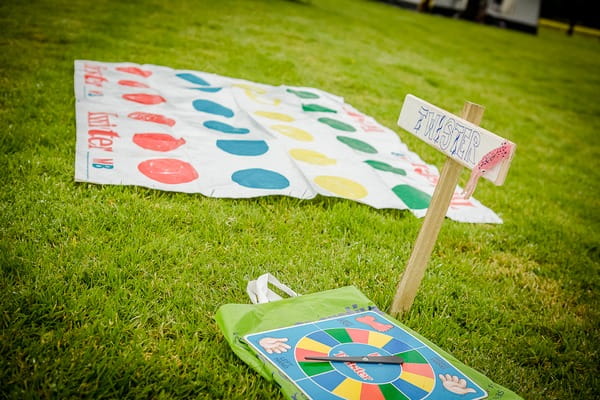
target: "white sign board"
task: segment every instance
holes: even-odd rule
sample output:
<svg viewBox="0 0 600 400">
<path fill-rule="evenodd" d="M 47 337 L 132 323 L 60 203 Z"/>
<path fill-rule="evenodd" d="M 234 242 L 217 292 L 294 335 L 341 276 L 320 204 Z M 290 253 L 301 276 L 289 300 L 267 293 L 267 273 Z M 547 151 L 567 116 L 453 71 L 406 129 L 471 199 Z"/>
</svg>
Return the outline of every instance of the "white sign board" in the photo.
<svg viewBox="0 0 600 400">
<path fill-rule="evenodd" d="M 487 154 L 507 143 L 509 144 L 510 155 L 500 162 L 487 170 L 482 176 L 497 185 L 502 185 L 506 177 L 516 146 L 515 144 L 497 135 L 414 96 L 409 94 L 405 99 L 398 122 L 399 126 L 418 137 L 460 164 L 470 169 L 474 169 Z"/>
</svg>

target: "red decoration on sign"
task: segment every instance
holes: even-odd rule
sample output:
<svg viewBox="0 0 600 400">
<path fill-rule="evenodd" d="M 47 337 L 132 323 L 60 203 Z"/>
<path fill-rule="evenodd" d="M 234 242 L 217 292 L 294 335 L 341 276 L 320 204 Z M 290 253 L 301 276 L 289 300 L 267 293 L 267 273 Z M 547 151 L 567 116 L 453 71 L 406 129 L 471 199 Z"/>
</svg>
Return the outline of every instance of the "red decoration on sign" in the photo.
<svg viewBox="0 0 600 400">
<path fill-rule="evenodd" d="M 122 97 L 127 100 L 132 101 L 143 104 L 149 105 L 154 104 L 158 104 L 166 101 L 162 96 L 150 94 L 137 93 L 135 94 L 123 94 Z"/>
<path fill-rule="evenodd" d="M 138 133 L 133 136 L 133 142 L 139 146 L 145 149 L 165 152 L 173 150 L 177 148 L 186 143 L 186 141 L 182 138 L 177 139 L 169 134 L 159 133 Z"/>
<path fill-rule="evenodd" d="M 117 67 L 116 70 L 123 72 L 124 72 L 141 76 L 146 78 L 152 75 L 152 71 L 144 70 L 141 69 L 137 67 Z"/>
<path fill-rule="evenodd" d="M 176 121 L 163 115 L 143 112 L 133 112 L 128 115 L 128 117 L 133 119 L 161 124 L 171 126 L 171 127 L 175 125 Z"/>
<path fill-rule="evenodd" d="M 138 169 L 141 173 L 150 178 L 161 183 L 170 184 L 179 184 L 191 182 L 199 177 L 198 173 L 191 164 L 180 160 L 164 158 L 166 159 L 153 159 L 142 162 L 138 165 Z"/>
<path fill-rule="evenodd" d="M 118 83 L 120 85 L 134 87 L 144 88 L 148 88 L 151 87 L 146 84 L 141 82 L 129 80 L 119 80 Z"/>
</svg>

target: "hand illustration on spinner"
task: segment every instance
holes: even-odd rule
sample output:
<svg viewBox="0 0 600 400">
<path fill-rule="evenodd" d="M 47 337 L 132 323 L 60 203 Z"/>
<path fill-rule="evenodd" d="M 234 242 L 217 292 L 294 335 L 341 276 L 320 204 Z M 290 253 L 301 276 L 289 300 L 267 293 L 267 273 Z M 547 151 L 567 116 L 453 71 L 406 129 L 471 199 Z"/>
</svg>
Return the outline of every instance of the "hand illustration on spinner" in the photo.
<svg viewBox="0 0 600 400">
<path fill-rule="evenodd" d="M 269 354 L 286 352 L 292 347 L 285 343 L 289 339 L 285 338 L 273 338 L 267 337 L 259 340 L 259 344 Z"/>
<path fill-rule="evenodd" d="M 472 388 L 468 388 L 466 380 L 460 379 L 456 376 L 452 376 L 448 374 L 442 375 L 444 374 L 439 374 L 439 378 L 440 378 L 443 384 L 444 388 L 453 393 L 461 395 L 464 394 L 477 392 Z"/>
</svg>

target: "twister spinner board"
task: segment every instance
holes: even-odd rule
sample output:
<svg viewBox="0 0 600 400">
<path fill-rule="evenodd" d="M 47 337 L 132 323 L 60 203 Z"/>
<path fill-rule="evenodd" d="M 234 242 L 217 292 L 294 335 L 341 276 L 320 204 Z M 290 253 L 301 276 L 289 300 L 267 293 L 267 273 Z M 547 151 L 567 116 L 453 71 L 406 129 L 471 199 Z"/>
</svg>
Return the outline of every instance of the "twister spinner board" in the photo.
<svg viewBox="0 0 600 400">
<path fill-rule="evenodd" d="M 328 400 L 338 399 L 361 400 L 385 400 L 458 399 L 473 400 L 487 398 L 487 393 L 474 382 L 428 346 L 384 316 L 374 311 L 367 311 L 354 314 L 247 335 L 243 338 L 264 359 L 275 366 L 283 375 L 292 382 L 310 399 Z M 399 356 L 404 360 L 404 364 L 376 364 L 356 362 L 322 361 L 309 361 L 304 358 L 314 356 L 337 357 L 355 356 Z"/>
</svg>

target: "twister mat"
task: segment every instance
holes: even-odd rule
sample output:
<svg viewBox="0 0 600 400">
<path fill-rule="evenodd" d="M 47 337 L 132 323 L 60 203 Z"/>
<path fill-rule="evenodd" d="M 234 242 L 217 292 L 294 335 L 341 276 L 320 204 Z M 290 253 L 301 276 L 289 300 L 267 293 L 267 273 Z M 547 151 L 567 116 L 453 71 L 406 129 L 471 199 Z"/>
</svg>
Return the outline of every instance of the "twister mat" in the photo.
<svg viewBox="0 0 600 400">
<path fill-rule="evenodd" d="M 288 86 L 273 86 L 192 70 L 177 70 L 162 66 L 77 60 L 75 64 L 75 85 L 77 134 L 75 176 L 76 181 L 102 184 L 135 185 L 162 190 L 194 193 L 223 198 L 247 198 L 270 195 L 284 195 L 308 200 L 318 195 L 339 197 L 363 203 L 376 208 L 410 209 L 418 218 L 424 216 L 439 175 L 435 167 L 427 164 L 401 142 L 397 134 L 346 103 L 343 98 L 315 88 Z M 473 198 L 464 200 L 458 187 L 446 216 L 462 222 L 502 223 L 497 215 Z"/>
</svg>

